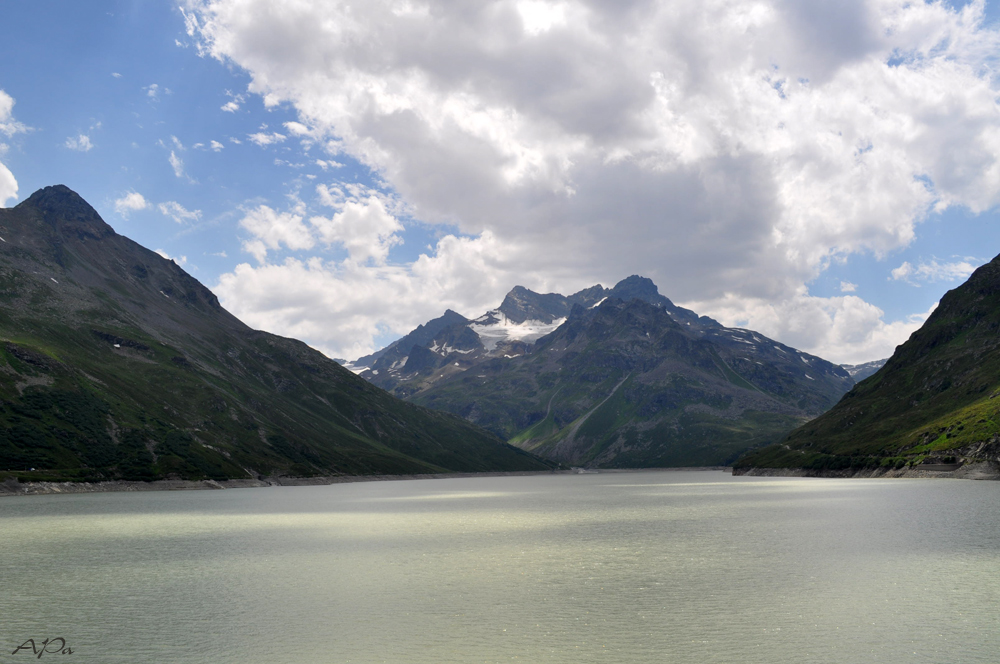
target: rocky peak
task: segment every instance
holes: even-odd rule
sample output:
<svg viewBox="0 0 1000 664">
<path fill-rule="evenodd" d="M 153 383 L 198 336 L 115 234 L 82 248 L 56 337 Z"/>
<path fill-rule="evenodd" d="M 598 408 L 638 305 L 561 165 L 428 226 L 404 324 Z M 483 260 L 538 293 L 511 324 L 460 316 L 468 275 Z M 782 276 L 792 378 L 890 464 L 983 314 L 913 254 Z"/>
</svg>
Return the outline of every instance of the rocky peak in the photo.
<svg viewBox="0 0 1000 664">
<path fill-rule="evenodd" d="M 14 208 L 24 210 L 36 209 L 46 223 L 65 234 L 75 235 L 81 239 L 99 239 L 114 235 L 115 231 L 103 220 L 94 208 L 75 192 L 63 184 L 46 187 L 35 192 L 27 199 Z"/>
<path fill-rule="evenodd" d="M 569 313 L 570 305 L 565 296 L 553 293 L 539 294 L 521 286 L 515 286 L 506 296 L 499 309 L 511 322 L 519 324 L 529 320 L 537 320 L 547 324 L 558 318 L 566 317 Z"/>
<path fill-rule="evenodd" d="M 614 297 L 626 301 L 633 299 L 637 299 L 654 304 L 661 305 L 666 298 L 659 293 L 656 285 L 651 279 L 637 275 L 633 275 L 622 280 L 616 284 L 609 294 L 609 297 Z"/>
</svg>

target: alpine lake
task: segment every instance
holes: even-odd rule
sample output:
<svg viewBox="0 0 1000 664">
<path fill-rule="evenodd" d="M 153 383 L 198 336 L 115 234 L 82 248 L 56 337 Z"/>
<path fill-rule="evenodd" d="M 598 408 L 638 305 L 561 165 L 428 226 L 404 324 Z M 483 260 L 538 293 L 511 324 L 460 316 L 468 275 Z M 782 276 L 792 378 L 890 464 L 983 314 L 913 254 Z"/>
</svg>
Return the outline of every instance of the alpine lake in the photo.
<svg viewBox="0 0 1000 664">
<path fill-rule="evenodd" d="M 204 662 L 245 664 L 511 662 L 619 663 L 1000 662 L 1000 483 L 950 480 L 884 480 L 733 477 L 721 471 L 649 471 L 371 482 L 308 487 L 24 496 L 0 498 L 0 664 L 32 661 L 111 664 Z"/>
</svg>

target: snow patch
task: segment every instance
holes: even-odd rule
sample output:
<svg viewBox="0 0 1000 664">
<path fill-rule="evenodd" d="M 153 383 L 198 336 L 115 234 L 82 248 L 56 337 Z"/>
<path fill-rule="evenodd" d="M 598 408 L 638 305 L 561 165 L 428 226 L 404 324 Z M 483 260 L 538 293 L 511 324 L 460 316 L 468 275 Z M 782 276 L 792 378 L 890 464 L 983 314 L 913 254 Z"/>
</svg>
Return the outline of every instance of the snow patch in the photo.
<svg viewBox="0 0 1000 664">
<path fill-rule="evenodd" d="M 591 309 L 597 308 L 600 304 L 601 304 L 608 298 L 606 297 L 605 297 L 589 307 Z"/>
<path fill-rule="evenodd" d="M 511 321 L 499 310 L 493 310 L 471 323 L 469 327 L 479 335 L 480 339 L 487 351 L 493 351 L 499 342 L 509 340 L 532 342 L 555 330 L 566 321 L 566 317 L 553 320 L 551 324 L 536 320 L 528 320 L 522 323 L 515 323 Z"/>
</svg>

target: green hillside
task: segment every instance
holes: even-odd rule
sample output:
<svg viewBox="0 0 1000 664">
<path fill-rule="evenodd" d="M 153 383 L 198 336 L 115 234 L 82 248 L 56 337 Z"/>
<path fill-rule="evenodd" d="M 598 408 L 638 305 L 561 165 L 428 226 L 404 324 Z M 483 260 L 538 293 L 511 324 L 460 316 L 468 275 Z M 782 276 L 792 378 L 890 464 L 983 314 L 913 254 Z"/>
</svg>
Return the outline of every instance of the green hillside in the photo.
<svg viewBox="0 0 1000 664">
<path fill-rule="evenodd" d="M 0 475 L 31 479 L 64 479 L 253 478 L 272 475 L 366 474 L 465 471 L 541 470 L 551 466 L 457 417 L 404 403 L 361 379 L 303 343 L 248 328 L 221 307 L 213 294 L 175 264 L 115 233 L 85 201 L 64 186 L 41 189 L 17 207 L 0 211 Z"/>
<path fill-rule="evenodd" d="M 856 386 L 828 412 L 792 432 L 784 441 L 748 454 L 737 462 L 737 473 L 754 468 L 804 468 L 810 470 L 883 469 L 924 464 L 952 464 L 997 460 L 1000 455 L 1000 266 L 1000 256 L 975 271 L 965 284 L 947 293 L 923 326 L 901 345 L 881 370 Z"/>
</svg>

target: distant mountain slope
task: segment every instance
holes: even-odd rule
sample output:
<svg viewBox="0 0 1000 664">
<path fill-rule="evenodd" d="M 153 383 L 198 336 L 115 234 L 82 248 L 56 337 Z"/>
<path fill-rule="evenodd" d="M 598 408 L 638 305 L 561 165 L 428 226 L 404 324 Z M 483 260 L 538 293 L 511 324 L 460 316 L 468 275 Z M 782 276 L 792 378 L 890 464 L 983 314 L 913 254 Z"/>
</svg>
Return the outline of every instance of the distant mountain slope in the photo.
<svg viewBox="0 0 1000 664">
<path fill-rule="evenodd" d="M 351 364 L 355 367 L 369 367 L 380 361 L 379 366 L 391 366 L 400 360 L 405 358 L 413 346 L 425 346 L 438 334 L 444 329 L 457 324 L 468 324 L 468 319 L 449 309 L 443 315 L 424 324 L 384 348 L 369 355 L 359 358 Z"/>
<path fill-rule="evenodd" d="M 715 465 L 731 461 L 749 448 L 778 438 L 793 427 L 831 406 L 854 382 L 843 369 L 747 330 L 730 328 L 675 305 L 648 279 L 632 276 L 608 290 L 598 285 L 567 298 L 557 294 L 539 295 L 521 287 L 514 288 L 498 309 L 470 322 L 446 327 L 425 346 L 413 346 L 404 360 L 380 364 L 361 375 L 414 402 L 461 415 L 525 449 L 566 464 L 612 467 Z"/>
<path fill-rule="evenodd" d="M 946 469 L 948 464 L 983 462 L 1000 463 L 1000 353 L 1000 256 L 975 271 L 966 283 L 947 293 L 923 326 L 901 346 L 877 373 L 857 385 L 830 411 L 790 433 L 781 443 L 753 452 L 739 461 L 738 473 L 756 468 L 803 468 L 815 471 L 876 470 L 923 464 Z"/>
<path fill-rule="evenodd" d="M 856 365 L 841 365 L 856 382 L 860 382 L 870 376 L 875 374 L 889 360 L 887 358 Z"/>
<path fill-rule="evenodd" d="M 0 210 L 0 426 L 0 469 L 36 479 L 79 479 L 232 478 L 279 474 L 303 475 L 545 469 L 545 464 L 461 419 L 399 401 L 298 341 L 252 330 L 223 309 L 214 294 L 175 264 L 115 233 L 84 200 L 63 185 L 42 189 L 14 208 Z"/>
</svg>

